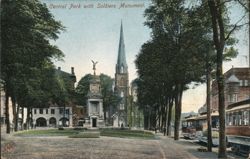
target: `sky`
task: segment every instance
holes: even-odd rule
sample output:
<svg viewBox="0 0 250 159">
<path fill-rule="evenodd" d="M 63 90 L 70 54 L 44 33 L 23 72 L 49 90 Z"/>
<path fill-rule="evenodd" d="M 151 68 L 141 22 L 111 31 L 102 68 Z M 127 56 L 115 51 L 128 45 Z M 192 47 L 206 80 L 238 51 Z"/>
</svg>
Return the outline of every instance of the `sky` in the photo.
<svg viewBox="0 0 250 159">
<path fill-rule="evenodd" d="M 64 61 L 55 61 L 55 65 L 63 70 L 63 71 L 70 72 L 72 66 L 74 68 L 77 79 L 77 83 L 85 74 L 93 73 L 91 60 L 98 61 L 96 74 L 104 73 L 114 78 L 115 72 L 115 66 L 117 59 L 121 20 L 123 24 L 126 58 L 128 66 L 129 76 L 130 82 L 137 77 L 136 70 L 134 62 L 142 44 L 148 41 L 150 38 L 151 31 L 148 27 L 144 25 L 145 20 L 144 11 L 150 4 L 150 0 L 40 0 L 45 3 L 57 21 L 58 19 L 66 27 L 66 31 L 61 33 L 58 40 L 51 42 L 58 46 L 61 51 L 65 54 Z M 199 107 L 200 107 L 205 103 L 206 95 L 205 85 L 201 85 L 197 87 L 184 92 L 183 97 L 183 112 L 188 112 L 193 111 L 197 112 Z M 248 38 L 246 28 L 243 28 L 235 34 L 239 39 L 238 45 L 236 46 L 239 51 L 239 57 L 233 60 L 234 61 L 224 63 L 224 72 L 233 67 L 246 67 L 248 62 L 246 57 L 248 50 Z M 236 7 L 231 7 L 231 16 L 232 22 L 236 22 L 239 18 L 241 11 Z M 131 7 L 124 8 L 122 3 Z"/>
</svg>

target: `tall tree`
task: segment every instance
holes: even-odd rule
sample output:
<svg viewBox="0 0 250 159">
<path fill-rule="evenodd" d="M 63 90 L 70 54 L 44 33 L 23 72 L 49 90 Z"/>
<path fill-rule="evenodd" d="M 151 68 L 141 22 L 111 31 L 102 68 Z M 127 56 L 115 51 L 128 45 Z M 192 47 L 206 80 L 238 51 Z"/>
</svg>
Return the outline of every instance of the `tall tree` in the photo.
<svg viewBox="0 0 250 159">
<path fill-rule="evenodd" d="M 208 18 L 202 18 L 198 15 L 205 12 L 203 6 L 186 7 L 185 2 L 182 0 L 165 2 L 160 0 L 155 0 L 149 8 L 145 10 L 145 15 L 147 18 L 146 25 L 152 29 L 152 36 L 154 43 L 152 50 L 153 53 L 162 52 L 159 62 L 153 63 L 159 65 L 158 68 L 163 68 L 162 73 L 159 77 L 168 79 L 167 80 L 165 84 L 166 90 L 163 89 L 161 92 L 171 92 L 175 102 L 175 140 L 179 139 L 179 131 L 182 102 L 182 94 L 185 89 L 187 89 L 187 85 L 192 82 L 204 82 L 204 57 L 202 53 L 204 46 L 205 48 L 204 42 L 209 40 L 206 35 L 211 31 L 205 26 L 209 24 Z M 165 98 L 170 95 L 163 93 L 164 98 L 162 103 L 168 103 L 167 100 L 172 98 Z M 163 84 L 162 82 L 158 84 L 161 89 Z M 170 83 L 166 83 L 170 81 Z"/>
<path fill-rule="evenodd" d="M 227 46 L 233 45 L 236 42 L 235 39 L 231 38 L 233 32 L 241 27 L 243 25 L 239 25 L 243 18 L 239 19 L 233 26 L 228 25 L 229 21 L 227 15 L 228 13 L 226 5 L 224 1 L 216 0 L 211 0 L 207 1 L 209 8 L 210 13 L 213 32 L 213 42 L 215 47 L 216 53 L 216 79 L 218 87 L 218 94 L 219 98 L 218 100 L 219 106 L 218 104 L 219 114 L 219 150 L 218 157 L 221 158 L 227 158 L 226 149 L 226 144 L 225 123 L 225 107 L 224 86 L 223 65 L 223 59 L 227 59 L 227 57 L 233 56 L 238 53 L 231 46 L 228 50 Z M 225 56 L 225 52 L 227 53 Z"/>
<path fill-rule="evenodd" d="M 36 75 L 39 75 L 40 71 L 47 63 L 52 63 L 51 58 L 61 58 L 63 54 L 57 47 L 50 44 L 49 40 L 56 40 L 59 34 L 64 28 L 59 21 L 56 21 L 46 6 L 46 5 L 37 0 L 2 0 L 1 11 L 1 31 L 2 39 L 1 74 L 1 78 L 4 82 L 4 90 L 6 93 L 6 100 L 10 97 L 14 99 L 17 94 L 24 96 L 19 98 L 21 101 L 30 95 L 34 97 L 34 94 L 27 94 L 16 91 L 21 91 L 25 90 L 31 93 L 34 89 L 40 91 L 39 86 L 40 82 L 36 82 L 37 80 Z M 9 122 L 7 118 L 7 133 L 10 133 Z M 22 89 L 17 88 L 18 85 L 26 86 Z M 6 101 L 6 110 L 9 106 Z M 6 117 L 8 117 L 8 111 L 6 111 Z M 17 103 L 19 103 L 18 99 Z"/>
</svg>

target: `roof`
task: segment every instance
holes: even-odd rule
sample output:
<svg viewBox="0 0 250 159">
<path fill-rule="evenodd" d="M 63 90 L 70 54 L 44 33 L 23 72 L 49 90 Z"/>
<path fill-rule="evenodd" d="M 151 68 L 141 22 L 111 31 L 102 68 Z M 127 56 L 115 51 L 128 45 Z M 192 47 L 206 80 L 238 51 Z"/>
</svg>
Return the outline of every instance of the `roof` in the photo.
<svg viewBox="0 0 250 159">
<path fill-rule="evenodd" d="M 248 67 L 234 67 L 230 69 L 223 74 L 225 79 L 228 79 L 232 76 L 230 75 L 234 75 L 238 80 L 250 80 L 250 68 Z M 212 87 L 217 88 L 217 85 L 216 80 L 213 80 L 212 85 Z"/>
<path fill-rule="evenodd" d="M 191 118 L 187 118 L 184 120 L 189 121 L 195 120 L 206 119 L 207 118 L 207 114 L 202 114 L 204 115 L 195 116 L 189 117 Z M 219 116 L 219 115 L 218 111 L 214 111 L 216 112 L 211 113 L 211 117 L 214 116 Z"/>
<path fill-rule="evenodd" d="M 239 83 L 240 82 L 238 78 L 237 78 L 234 74 L 230 76 L 226 81 L 226 83 Z"/>
<path fill-rule="evenodd" d="M 127 73 L 127 68 L 128 68 L 126 60 L 125 51 L 124 37 L 123 34 L 123 26 L 121 21 L 120 36 L 120 38 L 118 51 L 118 55 L 116 67 L 116 71 L 117 73 L 121 73 L 120 71 L 122 67 L 124 68 L 123 73 Z"/>
<path fill-rule="evenodd" d="M 250 104 L 243 104 L 245 105 L 241 105 L 231 108 L 232 109 L 227 109 L 227 112 L 238 110 L 250 108 Z"/>
<path fill-rule="evenodd" d="M 245 99 L 247 100 L 243 100 L 229 105 L 228 106 L 227 108 L 228 110 L 231 109 L 235 107 L 239 107 L 243 105 L 247 105 L 246 104 L 250 105 L 250 99 Z"/>
<path fill-rule="evenodd" d="M 64 78 L 72 80 L 74 82 L 76 82 L 76 78 L 75 74 L 73 74 L 63 71 L 59 69 L 55 69 L 55 74 Z"/>
</svg>

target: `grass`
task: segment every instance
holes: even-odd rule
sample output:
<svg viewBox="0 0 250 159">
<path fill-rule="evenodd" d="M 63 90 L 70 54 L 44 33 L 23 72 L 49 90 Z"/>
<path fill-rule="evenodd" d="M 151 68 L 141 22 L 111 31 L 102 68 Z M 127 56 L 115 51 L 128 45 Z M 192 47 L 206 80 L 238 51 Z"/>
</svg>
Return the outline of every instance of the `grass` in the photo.
<svg viewBox="0 0 250 159">
<path fill-rule="evenodd" d="M 68 136 L 71 138 L 99 138 L 100 136 L 100 132 L 80 132 L 80 133 L 73 135 Z"/>
<path fill-rule="evenodd" d="M 32 136 L 68 136 L 71 138 L 97 138 L 100 136 L 116 137 L 125 138 L 133 138 L 150 139 L 154 139 L 155 137 L 153 133 L 140 130 L 131 130 L 111 129 L 100 129 L 100 132 L 91 132 L 80 130 L 76 130 L 68 128 L 68 129 L 61 130 L 55 129 L 39 130 L 35 130 L 23 131 L 15 133 L 15 136 L 21 136 L 25 137 Z"/>
<path fill-rule="evenodd" d="M 128 130 L 112 129 L 102 129 L 101 132 L 101 136 L 117 137 L 126 138 L 139 138 L 150 139 L 154 139 L 154 135 L 153 133 L 139 130 Z"/>
<path fill-rule="evenodd" d="M 15 133 L 15 136 L 66 136 L 78 134 L 80 132 L 79 130 L 67 129 L 62 130 L 54 129 L 49 129 L 45 130 L 34 130 L 22 131 Z"/>
</svg>

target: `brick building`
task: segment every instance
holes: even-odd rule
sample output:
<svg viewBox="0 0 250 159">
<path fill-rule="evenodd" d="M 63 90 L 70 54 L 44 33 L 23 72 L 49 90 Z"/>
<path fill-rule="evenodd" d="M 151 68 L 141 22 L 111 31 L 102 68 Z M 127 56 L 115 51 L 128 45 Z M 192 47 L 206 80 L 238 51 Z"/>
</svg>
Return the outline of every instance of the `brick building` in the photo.
<svg viewBox="0 0 250 159">
<path fill-rule="evenodd" d="M 225 90 L 225 105 L 227 108 L 227 106 L 236 102 L 245 100 L 250 98 L 250 68 L 232 68 L 225 73 L 224 72 Z M 211 103 L 211 109 L 214 110 L 218 110 L 218 91 L 217 82 L 213 80 L 212 84 Z"/>
</svg>

